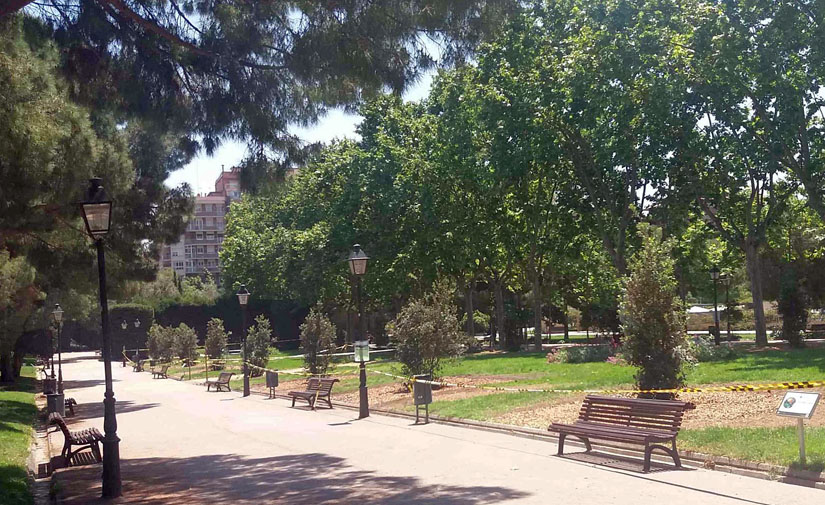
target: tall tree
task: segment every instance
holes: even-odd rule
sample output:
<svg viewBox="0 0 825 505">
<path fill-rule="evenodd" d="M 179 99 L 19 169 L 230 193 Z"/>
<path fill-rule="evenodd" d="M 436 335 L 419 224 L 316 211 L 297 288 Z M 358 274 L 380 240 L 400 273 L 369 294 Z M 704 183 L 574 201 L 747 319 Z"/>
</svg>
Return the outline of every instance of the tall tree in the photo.
<svg viewBox="0 0 825 505">
<path fill-rule="evenodd" d="M 349 0 L 334 2 L 298 1 L 269 2 L 223 1 L 74 0 L 55 2 L 16 0 L 0 5 L 0 21 L 21 10 L 46 21 L 52 29 L 51 35 L 66 53 L 61 63 L 78 99 L 97 108 L 114 110 L 122 121 L 137 117 L 178 136 L 181 143 L 190 147 L 198 144 L 210 152 L 226 138 L 250 141 L 256 154 L 277 158 L 301 155 L 299 139 L 289 132 L 290 125 L 311 123 L 329 107 L 350 106 L 387 88 L 399 92 L 435 63 L 423 41 L 428 36 L 444 46 L 443 61 L 461 61 L 518 4 L 510 0 L 464 1 L 432 0 Z"/>
</svg>

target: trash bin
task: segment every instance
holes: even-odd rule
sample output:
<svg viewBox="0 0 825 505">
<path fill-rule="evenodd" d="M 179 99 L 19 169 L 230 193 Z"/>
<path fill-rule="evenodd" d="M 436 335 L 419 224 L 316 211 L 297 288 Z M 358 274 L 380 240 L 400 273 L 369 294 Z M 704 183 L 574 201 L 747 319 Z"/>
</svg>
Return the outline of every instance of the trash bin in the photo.
<svg viewBox="0 0 825 505">
<path fill-rule="evenodd" d="M 423 408 L 425 417 L 425 424 L 429 423 L 428 410 L 429 403 L 432 403 L 432 385 L 428 382 L 418 382 L 421 381 L 432 381 L 432 376 L 428 374 L 414 375 L 413 389 L 414 403 L 416 410 L 416 425 L 419 421 L 420 409 Z"/>
<path fill-rule="evenodd" d="M 274 398 L 274 391 L 278 384 L 279 378 L 277 372 L 266 371 L 266 384 L 270 391 L 270 398 Z"/>
<path fill-rule="evenodd" d="M 56 412 L 62 416 L 65 416 L 65 399 L 64 394 L 58 393 L 52 394 L 47 394 L 47 410 L 49 414 Z"/>
<path fill-rule="evenodd" d="M 43 392 L 45 395 L 54 394 L 56 393 L 56 385 L 57 381 L 53 378 L 44 378 L 43 381 Z"/>
</svg>

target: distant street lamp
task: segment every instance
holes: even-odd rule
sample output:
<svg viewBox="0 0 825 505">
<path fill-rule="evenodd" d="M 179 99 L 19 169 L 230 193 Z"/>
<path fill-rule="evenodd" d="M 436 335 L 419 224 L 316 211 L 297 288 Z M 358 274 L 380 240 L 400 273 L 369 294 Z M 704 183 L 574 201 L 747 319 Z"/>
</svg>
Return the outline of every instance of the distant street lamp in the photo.
<svg viewBox="0 0 825 505">
<path fill-rule="evenodd" d="M 720 278 L 720 271 L 718 266 L 714 265 L 710 272 L 714 287 L 714 320 L 715 330 L 714 339 L 715 345 L 720 345 L 721 342 L 720 337 L 720 332 L 718 310 L 718 282 Z"/>
<path fill-rule="evenodd" d="M 109 331 L 109 316 L 106 289 L 106 276 L 104 246 L 104 237 L 110 231 L 112 203 L 107 196 L 99 178 L 92 178 L 84 201 L 80 205 L 87 232 L 95 242 L 97 252 L 103 347 L 102 352 L 105 376 L 104 413 L 103 463 L 102 482 L 102 498 L 114 498 L 122 495 L 122 489 L 119 453 L 119 439 L 116 434 L 117 426 L 115 411 L 115 400 L 112 384 L 111 353 L 111 343 Z"/>
<path fill-rule="evenodd" d="M 53 320 L 57 328 L 58 365 L 58 374 L 57 391 L 61 396 L 64 392 L 63 389 L 62 366 L 61 337 L 61 331 L 63 314 L 64 312 L 58 303 L 56 303 L 52 315 Z"/>
<path fill-rule="evenodd" d="M 247 362 L 247 333 L 246 328 L 247 310 L 247 306 L 250 294 L 245 285 L 246 284 L 242 284 L 237 294 L 240 306 L 242 307 L 242 320 L 243 364 L 244 389 L 243 396 L 246 397 L 250 395 L 249 376 L 249 370 Z"/>
<path fill-rule="evenodd" d="M 359 412 L 359 420 L 369 416 L 369 412 L 368 393 L 365 364 L 369 359 L 369 342 L 366 335 L 363 305 L 363 300 L 361 296 L 361 279 L 365 273 L 367 268 L 368 257 L 361 248 L 359 244 L 355 244 L 351 253 L 348 259 L 350 270 L 356 281 L 354 284 L 356 304 L 358 308 L 358 338 L 354 345 L 354 351 L 355 361 L 359 362 L 360 376 L 360 380 L 359 391 L 360 395 Z"/>
<path fill-rule="evenodd" d="M 729 290 L 730 284 L 732 280 L 731 275 L 727 274 L 721 275 L 721 279 L 725 286 L 725 309 L 727 332 L 727 339 L 729 343 L 731 340 L 731 328 L 730 315 L 731 310 L 729 300 Z"/>
</svg>

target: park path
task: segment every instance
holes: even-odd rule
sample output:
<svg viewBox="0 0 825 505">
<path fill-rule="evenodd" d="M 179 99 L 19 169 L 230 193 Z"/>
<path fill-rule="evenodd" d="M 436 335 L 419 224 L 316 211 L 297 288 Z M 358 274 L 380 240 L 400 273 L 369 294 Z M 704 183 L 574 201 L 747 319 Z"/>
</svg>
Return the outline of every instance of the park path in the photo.
<svg viewBox="0 0 825 505">
<path fill-rule="evenodd" d="M 177 503 L 400 504 L 619 504 L 821 504 L 825 498 L 823 491 L 706 470 L 662 470 L 642 474 L 639 466 L 617 461 L 608 466 L 589 463 L 585 457 L 557 458 L 553 443 L 440 424 L 412 426 L 410 420 L 376 415 L 357 421 L 355 412 L 343 409 L 311 411 L 304 408 L 290 408 L 287 401 L 254 396 L 243 399 L 239 393 L 207 393 L 204 387 L 173 380 L 152 379 L 150 373 L 136 373 L 113 362 L 124 496 L 115 503 Z M 80 403 L 73 427 L 96 426 L 102 430 L 103 366 L 100 361 L 70 354 L 63 367 L 67 394 Z M 62 469 L 54 475 L 63 503 L 83 504 L 100 502 L 100 465 Z M 59 451 L 63 435 L 53 434 L 52 445 Z"/>
</svg>

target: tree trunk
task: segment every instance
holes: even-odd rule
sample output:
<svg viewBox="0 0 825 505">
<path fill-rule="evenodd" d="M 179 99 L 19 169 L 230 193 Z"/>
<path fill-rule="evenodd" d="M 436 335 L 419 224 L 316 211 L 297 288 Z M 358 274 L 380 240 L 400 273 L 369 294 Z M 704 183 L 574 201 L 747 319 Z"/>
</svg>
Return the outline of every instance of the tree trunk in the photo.
<svg viewBox="0 0 825 505">
<path fill-rule="evenodd" d="M 473 295 L 473 288 L 474 280 L 470 280 L 465 288 L 465 311 L 467 315 L 466 332 L 469 337 L 473 338 L 475 335 L 474 318 Z"/>
<path fill-rule="evenodd" d="M 503 288 L 501 280 L 494 280 L 493 284 L 494 286 L 495 307 L 496 319 L 496 324 L 498 336 L 498 341 L 501 347 L 504 347 L 505 343 L 505 334 L 506 332 Z"/>
<path fill-rule="evenodd" d="M 758 244 L 754 239 L 746 239 L 745 244 L 745 249 L 747 272 L 749 277 L 752 296 L 754 315 L 754 320 L 756 335 L 755 341 L 757 346 L 767 346 L 767 337 L 766 322 L 763 304 L 761 259 L 759 255 Z"/>
<path fill-rule="evenodd" d="M 0 353 L 0 382 L 13 382 L 15 379 L 13 371 L 12 360 L 11 352 L 7 352 L 3 351 L 5 352 Z"/>
<path fill-rule="evenodd" d="M 568 312 L 566 306 L 565 306 L 563 314 L 564 339 L 564 343 L 569 341 L 569 319 Z"/>
<path fill-rule="evenodd" d="M 540 281 L 538 272 L 534 272 L 533 285 L 533 298 L 534 320 L 534 344 L 537 351 L 542 351 L 542 314 L 541 291 Z"/>
</svg>

